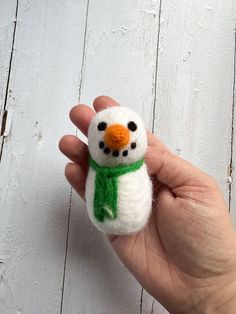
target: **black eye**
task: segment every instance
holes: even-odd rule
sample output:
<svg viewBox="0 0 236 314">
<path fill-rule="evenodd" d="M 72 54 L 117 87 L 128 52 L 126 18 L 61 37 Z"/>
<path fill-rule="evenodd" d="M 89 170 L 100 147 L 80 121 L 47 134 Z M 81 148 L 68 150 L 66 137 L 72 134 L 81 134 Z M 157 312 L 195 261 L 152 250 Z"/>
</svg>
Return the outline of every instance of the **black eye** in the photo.
<svg viewBox="0 0 236 314">
<path fill-rule="evenodd" d="M 98 130 L 100 131 L 104 131 L 106 129 L 107 125 L 105 122 L 100 122 L 98 125 Z"/>
<path fill-rule="evenodd" d="M 136 122 L 130 121 L 128 124 L 128 126 L 129 130 L 134 131 L 136 131 L 137 127 L 138 126 L 134 123 Z"/>
</svg>

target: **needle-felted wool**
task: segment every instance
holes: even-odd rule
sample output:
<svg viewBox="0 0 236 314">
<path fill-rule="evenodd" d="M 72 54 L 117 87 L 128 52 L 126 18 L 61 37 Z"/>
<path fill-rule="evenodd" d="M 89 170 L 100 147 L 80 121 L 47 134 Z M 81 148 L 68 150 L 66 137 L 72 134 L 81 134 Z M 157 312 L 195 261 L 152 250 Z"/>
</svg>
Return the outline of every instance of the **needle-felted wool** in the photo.
<svg viewBox="0 0 236 314">
<path fill-rule="evenodd" d="M 96 172 L 95 184 L 94 205 L 94 215 L 99 221 L 103 222 L 105 218 L 113 219 L 117 219 L 117 212 L 118 190 L 118 182 L 117 178 L 121 175 L 127 174 L 127 173 L 138 170 L 143 164 L 143 159 L 129 165 L 123 166 L 120 165 L 116 167 L 109 167 L 99 166 L 91 157 L 89 163 Z"/>
<path fill-rule="evenodd" d="M 91 220 L 101 231 L 110 234 L 128 234 L 139 231 L 145 226 L 150 216 L 152 200 L 152 185 L 143 159 L 147 148 L 147 136 L 145 128 L 141 119 L 135 112 L 126 107 L 111 107 L 100 112 L 94 117 L 89 127 L 88 136 L 88 143 L 90 156 L 88 177 L 86 183 L 86 198 L 88 213 Z"/>
</svg>

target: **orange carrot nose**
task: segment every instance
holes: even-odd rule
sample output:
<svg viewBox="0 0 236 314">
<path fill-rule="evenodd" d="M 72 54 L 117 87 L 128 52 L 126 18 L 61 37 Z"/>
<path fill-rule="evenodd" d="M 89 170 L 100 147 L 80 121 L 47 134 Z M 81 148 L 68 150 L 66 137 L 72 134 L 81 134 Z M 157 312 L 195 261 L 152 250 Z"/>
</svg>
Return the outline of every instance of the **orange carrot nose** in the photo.
<svg viewBox="0 0 236 314">
<path fill-rule="evenodd" d="M 113 124 L 109 126 L 108 126 L 105 131 L 105 142 L 108 148 L 112 149 L 113 150 L 118 150 L 122 148 L 128 144 L 130 139 L 130 136 L 128 128 L 127 128 L 122 125 L 118 124 Z"/>
</svg>

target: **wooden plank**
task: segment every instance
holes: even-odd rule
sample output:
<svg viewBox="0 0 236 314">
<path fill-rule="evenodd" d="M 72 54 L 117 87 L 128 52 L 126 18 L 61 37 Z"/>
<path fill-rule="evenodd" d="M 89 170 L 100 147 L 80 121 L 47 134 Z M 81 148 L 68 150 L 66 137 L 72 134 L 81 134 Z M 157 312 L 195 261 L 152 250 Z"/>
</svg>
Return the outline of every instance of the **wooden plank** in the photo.
<svg viewBox="0 0 236 314">
<path fill-rule="evenodd" d="M 122 104 L 129 106 L 134 109 L 142 115 L 148 128 L 152 128 L 152 116 L 156 67 L 156 57 L 159 17 L 159 1 L 149 0 L 128 1 L 122 0 L 118 2 L 106 0 L 101 2 L 90 0 L 88 14 L 87 37 L 85 48 L 85 58 L 82 85 L 80 98 L 81 102 L 91 104 L 96 96 L 104 94 L 110 95 L 116 99 Z M 113 254 L 109 245 L 105 239 L 88 221 L 87 213 L 84 205 L 75 193 L 73 193 L 70 226 L 69 240 L 65 283 L 63 309 L 63 313 L 110 313 L 115 314 L 146 313 L 142 303 L 149 308 L 151 313 L 153 299 L 145 293 L 141 301 L 141 288 Z M 162 309 L 157 303 L 155 313 Z"/>
<path fill-rule="evenodd" d="M 163 9 L 161 26 L 159 63 L 157 85 L 155 124 L 155 131 L 161 138 L 174 152 L 191 161 L 196 165 L 206 171 L 218 181 L 227 199 L 228 199 L 229 188 L 227 180 L 230 157 L 231 117 L 233 81 L 234 53 L 234 20 L 232 10 L 235 5 L 235 1 L 230 1 L 226 4 L 224 0 L 210 1 L 191 1 L 185 0 L 177 1 L 170 0 L 163 2 Z"/>
<path fill-rule="evenodd" d="M 5 140 L 0 170 L 0 298 L 0 310 L 1 314 L 29 313 L 40 314 L 59 313 L 61 305 L 61 291 L 62 287 L 70 190 L 69 186 L 65 181 L 63 171 L 65 160 L 58 152 L 57 145 L 60 137 L 65 133 L 72 132 L 73 128 L 68 120 L 68 112 L 71 105 L 77 101 L 79 77 L 81 69 L 86 6 L 86 1 L 41 1 L 23 0 L 19 2 L 15 47 L 7 105 L 7 110 L 12 110 L 12 127 L 9 134 Z"/>
</svg>

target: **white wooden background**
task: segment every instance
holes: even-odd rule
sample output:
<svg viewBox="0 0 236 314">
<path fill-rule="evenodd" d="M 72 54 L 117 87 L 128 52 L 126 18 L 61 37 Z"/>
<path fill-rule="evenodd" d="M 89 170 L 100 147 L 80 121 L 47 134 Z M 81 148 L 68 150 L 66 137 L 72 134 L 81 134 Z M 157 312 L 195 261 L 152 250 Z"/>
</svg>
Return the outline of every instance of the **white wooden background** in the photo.
<svg viewBox="0 0 236 314">
<path fill-rule="evenodd" d="M 57 145 L 61 135 L 76 132 L 75 127 L 69 122 L 68 111 L 77 101 L 90 104 L 97 95 L 107 94 L 140 113 L 148 126 L 176 153 L 191 161 L 215 177 L 219 182 L 231 208 L 232 216 L 236 223 L 236 188 L 234 184 L 234 173 L 236 138 L 234 123 L 235 93 L 235 38 L 236 0 L 66 0 L 0 0 L 0 123 L 2 127 L 0 146 L 0 314 L 7 314 L 105 314 L 168 313 L 140 287 L 115 256 L 105 238 L 90 225 L 84 205 L 79 198 L 70 188 L 63 175 L 66 159 L 58 152 Z"/>
</svg>

